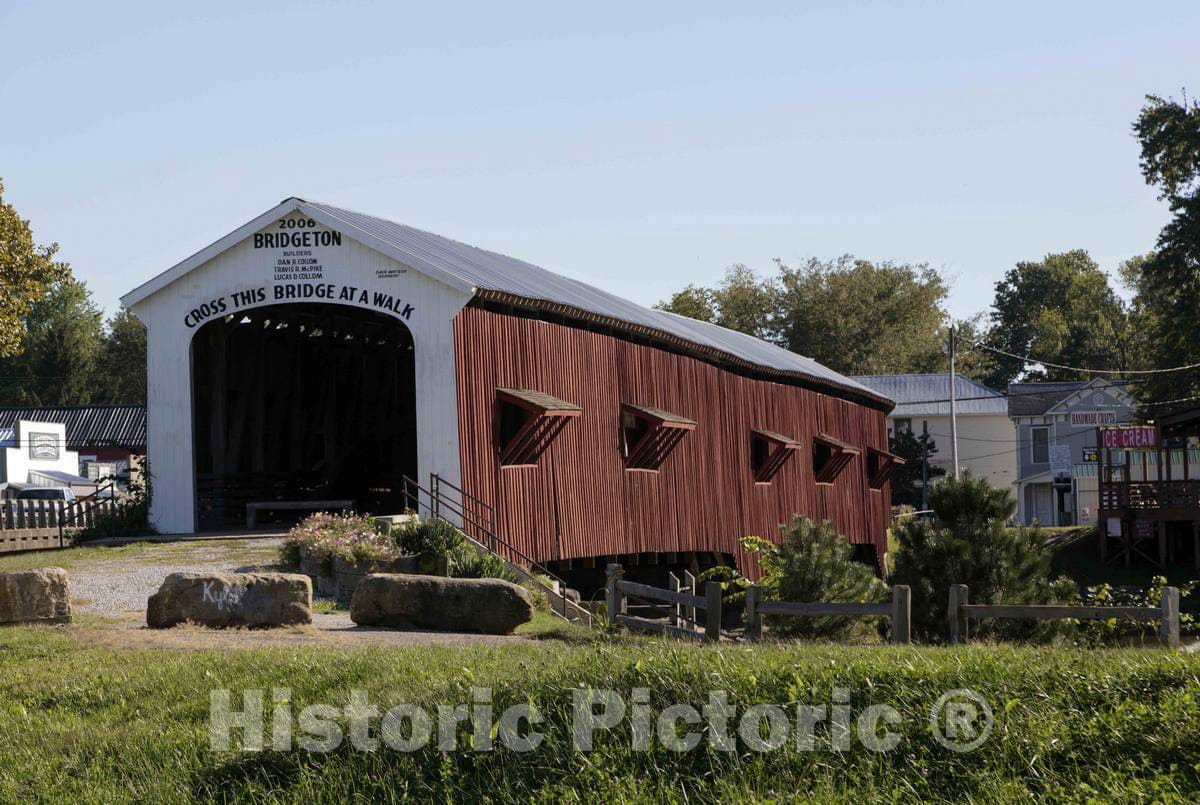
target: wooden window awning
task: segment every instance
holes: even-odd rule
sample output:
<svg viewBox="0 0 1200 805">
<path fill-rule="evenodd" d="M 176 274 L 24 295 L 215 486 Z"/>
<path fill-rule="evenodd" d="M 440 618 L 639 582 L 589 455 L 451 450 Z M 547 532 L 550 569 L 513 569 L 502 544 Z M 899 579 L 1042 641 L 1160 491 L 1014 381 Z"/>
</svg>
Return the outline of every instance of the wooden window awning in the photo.
<svg viewBox="0 0 1200 805">
<path fill-rule="evenodd" d="M 875 448 L 868 448 L 868 479 L 871 489 L 881 489 L 890 479 L 896 468 L 906 463 L 905 459 L 887 451 Z"/>
<path fill-rule="evenodd" d="M 772 431 L 763 429 L 752 429 L 752 465 L 755 483 L 769 483 L 790 458 L 799 451 L 800 443 L 794 439 Z"/>
<path fill-rule="evenodd" d="M 861 451 L 857 448 L 840 441 L 833 437 L 823 434 L 818 434 L 813 437 L 813 465 L 815 482 L 821 484 L 831 484 L 837 477 Z"/>
<path fill-rule="evenodd" d="M 688 432 L 695 429 L 697 422 L 658 408 L 623 403 L 621 408 L 623 449 L 626 456 L 626 469 L 657 470 Z"/>
<path fill-rule="evenodd" d="M 582 415 L 582 408 L 576 405 L 536 390 L 497 388 L 497 402 L 500 409 L 498 419 L 498 445 L 500 453 L 500 464 L 506 466 L 532 466 L 572 418 Z"/>
<path fill-rule="evenodd" d="M 578 416 L 583 412 L 581 407 L 537 390 L 497 388 L 497 393 L 499 397 L 538 414 L 565 416 Z"/>
</svg>

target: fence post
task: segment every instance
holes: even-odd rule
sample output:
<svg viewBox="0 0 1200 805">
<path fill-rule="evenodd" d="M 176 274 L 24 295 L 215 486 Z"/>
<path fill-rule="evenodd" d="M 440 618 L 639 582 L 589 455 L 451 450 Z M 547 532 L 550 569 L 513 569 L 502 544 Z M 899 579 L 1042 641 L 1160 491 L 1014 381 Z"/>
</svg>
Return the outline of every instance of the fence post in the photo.
<svg viewBox="0 0 1200 805">
<path fill-rule="evenodd" d="M 746 589 L 745 608 L 745 636 L 747 640 L 759 640 L 761 636 L 761 616 L 758 610 L 758 606 L 761 589 L 758 585 L 752 585 Z"/>
<path fill-rule="evenodd" d="M 948 615 L 949 625 L 949 639 L 951 644 L 956 644 L 968 639 L 966 618 L 960 607 L 968 603 L 968 585 L 955 584 L 950 586 L 949 595 Z"/>
<path fill-rule="evenodd" d="M 1163 589 L 1161 598 L 1162 620 L 1160 628 L 1160 641 L 1169 647 L 1178 648 L 1180 644 L 1180 596 L 1178 588 L 1168 586 Z"/>
<path fill-rule="evenodd" d="M 621 595 L 617 588 L 617 582 L 623 577 L 623 570 L 621 564 L 607 564 L 606 598 L 609 626 L 614 628 L 617 624 L 617 617 L 621 612 L 622 608 L 620 604 Z"/>
<path fill-rule="evenodd" d="M 683 574 L 683 588 L 693 595 L 698 595 L 699 593 L 695 576 L 690 571 L 685 570 Z M 696 619 L 696 608 L 693 606 L 688 606 L 683 609 L 683 614 L 694 628 Z"/>
<path fill-rule="evenodd" d="M 893 585 L 892 594 L 891 639 L 893 644 L 909 644 L 911 640 L 911 594 L 910 587 L 906 585 Z"/>
<path fill-rule="evenodd" d="M 681 613 L 682 605 L 677 601 L 670 604 L 668 611 L 669 613 L 668 620 L 671 626 L 679 626 L 679 617 Z M 674 573 L 668 572 L 669 588 L 672 592 L 676 593 L 680 592 L 681 583 L 679 578 Z"/>
<path fill-rule="evenodd" d="M 722 591 L 720 582 L 711 581 L 706 584 L 706 618 L 705 635 L 707 640 L 714 642 L 719 641 L 722 616 Z"/>
</svg>

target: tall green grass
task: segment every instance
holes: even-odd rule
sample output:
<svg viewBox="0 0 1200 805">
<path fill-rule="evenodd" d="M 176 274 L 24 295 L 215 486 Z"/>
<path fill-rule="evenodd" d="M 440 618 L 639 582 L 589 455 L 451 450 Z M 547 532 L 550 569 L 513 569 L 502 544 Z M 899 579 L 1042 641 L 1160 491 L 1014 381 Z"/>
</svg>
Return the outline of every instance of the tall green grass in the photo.
<svg viewBox="0 0 1200 805">
<path fill-rule="evenodd" d="M 79 647 L 70 629 L 19 629 L 0 631 L 0 801 L 347 801 L 688 801 L 803 799 L 822 801 L 1196 801 L 1200 796 L 1200 658 L 1159 650 L 1076 650 L 974 646 L 963 648 L 858 648 L 823 645 L 705 647 L 644 640 L 518 641 L 500 646 L 331 649 L 309 648 L 219 652 L 111 652 Z M 398 703 L 470 703 L 472 686 L 492 687 L 497 715 L 508 704 L 532 701 L 543 711 L 546 742 L 532 753 L 467 751 L 443 753 L 431 746 L 417 753 L 336 751 L 329 754 L 212 752 L 208 745 L 209 694 L 214 688 L 290 688 L 293 713 L 314 702 L 343 706 L 351 689 L 362 688 L 384 709 Z M 577 752 L 570 745 L 571 688 L 650 689 L 653 711 L 674 703 L 704 704 L 709 689 L 725 689 L 739 711 L 754 703 L 829 704 L 834 686 L 849 689 L 854 712 L 869 704 L 891 704 L 902 713 L 901 744 L 893 753 L 831 752 L 818 731 L 818 752 L 802 752 L 791 744 L 777 752 L 717 752 L 705 742 L 689 753 L 632 751 L 627 725 L 599 736 L 595 752 Z M 956 755 L 933 741 L 927 713 L 943 691 L 966 687 L 985 695 L 996 711 L 992 737 L 976 752 Z"/>
</svg>

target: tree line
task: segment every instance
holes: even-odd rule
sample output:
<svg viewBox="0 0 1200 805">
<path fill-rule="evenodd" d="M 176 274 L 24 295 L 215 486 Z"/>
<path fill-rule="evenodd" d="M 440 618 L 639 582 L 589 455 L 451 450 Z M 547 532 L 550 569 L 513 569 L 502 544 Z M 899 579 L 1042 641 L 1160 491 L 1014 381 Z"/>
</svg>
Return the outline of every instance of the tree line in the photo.
<svg viewBox="0 0 1200 805">
<path fill-rule="evenodd" d="M 794 266 L 777 259 L 773 271 L 762 276 L 744 265 L 734 265 L 715 286 L 688 285 L 657 307 L 757 336 L 814 359 L 843 374 L 900 374 L 945 371 L 949 325 L 956 327 L 957 371 L 1001 391 L 1017 380 L 1083 380 L 1097 370 L 1152 370 L 1200 363 L 1200 104 L 1149 96 L 1132 129 L 1141 146 L 1141 172 L 1168 203 L 1171 216 L 1153 248 L 1119 266 L 1118 277 L 1132 298 L 1126 303 L 1107 274 L 1084 249 L 1072 249 L 1016 264 L 995 284 L 992 308 L 966 320 L 953 320 L 944 308 L 949 290 L 946 280 L 929 265 L 865 260 L 848 255 L 829 260 L 813 258 Z M 1140 376 L 1136 391 L 1145 402 L 1200 396 L 1200 371 L 1188 371 Z M 1066 368 L 1037 364 L 1013 356 L 1031 356 Z"/>
<path fill-rule="evenodd" d="M 0 181 L 0 405 L 28 405 L 145 404 L 146 394 L 146 330 L 135 316 L 123 308 L 106 321 L 84 282 L 75 279 L 68 264 L 55 259 L 58 245 L 39 246 L 34 242 L 30 226 L 5 199 Z"/>
</svg>

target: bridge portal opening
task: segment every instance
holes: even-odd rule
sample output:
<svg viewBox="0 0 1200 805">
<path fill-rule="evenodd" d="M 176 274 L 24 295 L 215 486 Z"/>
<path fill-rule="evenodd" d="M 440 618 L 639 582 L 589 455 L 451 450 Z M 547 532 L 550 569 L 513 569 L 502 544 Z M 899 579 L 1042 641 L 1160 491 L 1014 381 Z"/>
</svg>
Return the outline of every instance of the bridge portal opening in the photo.
<svg viewBox="0 0 1200 805">
<path fill-rule="evenodd" d="M 336 304 L 296 303 L 254 308 L 211 321 L 195 332 L 191 351 L 197 526 L 201 531 L 245 527 L 247 503 L 346 500 L 359 512 L 397 513 L 406 509 L 402 477 L 417 477 L 414 346 L 411 333 L 403 323 L 385 314 Z M 303 510 L 262 511 L 258 522 L 295 521 Z"/>
</svg>

